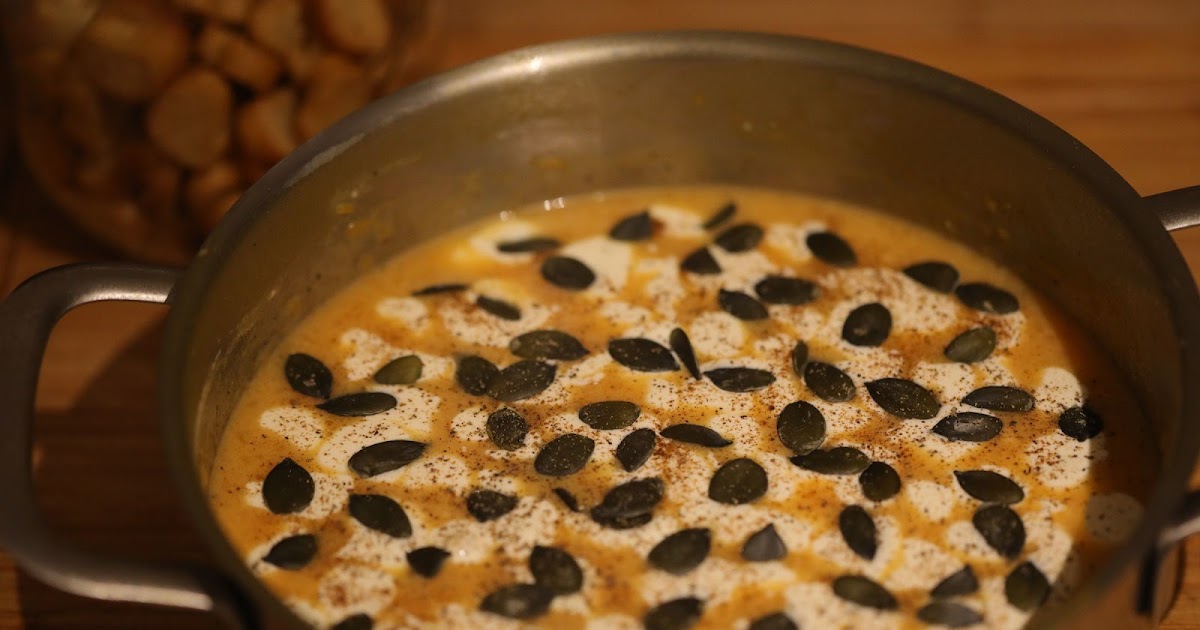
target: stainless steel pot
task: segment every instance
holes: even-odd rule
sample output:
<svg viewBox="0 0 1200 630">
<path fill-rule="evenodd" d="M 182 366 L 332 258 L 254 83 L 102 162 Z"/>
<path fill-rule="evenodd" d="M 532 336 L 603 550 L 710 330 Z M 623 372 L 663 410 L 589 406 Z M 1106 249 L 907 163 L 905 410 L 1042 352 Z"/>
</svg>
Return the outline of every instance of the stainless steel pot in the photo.
<svg viewBox="0 0 1200 630">
<path fill-rule="evenodd" d="M 837 44 L 771 35 L 678 32 L 609 36 L 529 48 L 483 61 L 406 89 L 351 116 L 297 150 L 248 191 L 185 272 L 110 264 L 53 269 L 22 284 L 0 308 L 0 400 L 4 401 L 0 443 L 0 542 L 30 573 L 59 588 L 81 595 L 214 611 L 232 625 L 258 625 L 264 615 L 300 625 L 251 575 L 224 539 L 204 496 L 214 452 L 232 407 L 261 357 L 309 311 L 367 270 L 408 246 L 471 220 L 520 204 L 602 188 L 716 182 L 802 191 L 870 206 L 931 227 L 996 258 L 1056 300 L 1109 351 L 1132 383 L 1161 449 L 1160 474 L 1137 532 L 1059 613 L 1034 620 L 1037 624 L 1153 626 L 1176 586 L 1179 540 L 1200 528 L 1200 494 L 1185 493 L 1200 443 L 1200 298 L 1167 230 L 1200 223 L 1200 187 L 1141 199 L 1119 175 L 1078 141 L 1030 111 L 979 86 L 912 62 Z M 220 573 L 170 566 L 151 566 L 70 549 L 53 537 L 36 510 L 30 475 L 30 428 L 40 352 L 56 319 L 76 305 L 99 300 L 138 300 L 171 304 L 159 375 L 161 420 L 177 491 L 220 568 Z M 351 214 L 334 209 L 352 202 Z"/>
</svg>

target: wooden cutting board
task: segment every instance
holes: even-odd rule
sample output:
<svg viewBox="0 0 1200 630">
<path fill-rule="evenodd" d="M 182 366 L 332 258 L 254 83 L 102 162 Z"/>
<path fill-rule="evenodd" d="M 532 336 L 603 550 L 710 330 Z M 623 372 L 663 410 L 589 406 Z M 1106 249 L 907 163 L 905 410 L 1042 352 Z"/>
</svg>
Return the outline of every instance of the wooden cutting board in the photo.
<svg viewBox="0 0 1200 630">
<path fill-rule="evenodd" d="M 1200 3 L 1195 0 L 929 0 L 844 2 L 839 0 L 624 0 L 563 2 L 559 0 L 449 0 L 435 67 L 444 68 L 526 44 L 596 33 L 664 28 L 721 28 L 795 33 L 848 42 L 916 59 L 991 87 L 1051 119 L 1098 152 L 1145 194 L 1200 183 Z M 205 553 L 172 497 L 153 414 L 154 379 L 163 310 L 154 306 L 109 304 L 90 307 L 67 316 L 55 332 L 47 353 L 37 405 L 37 476 L 42 505 L 57 533 L 81 546 L 139 557 L 203 560 Z M 70 229 L 30 187 L 27 175 L 9 154 L 0 217 L 0 294 L 6 295 L 21 280 L 45 268 L 72 261 L 112 259 L 116 257 Z M 0 629 L 39 628 L 210 628 L 216 625 L 203 615 L 84 600 L 57 592 L 31 579 L 0 553 Z M 1163 626 L 1167 628 L 1200 628 L 1200 544 L 1190 545 L 1182 592 Z M 1200 230 L 1175 236 L 1194 270 L 1200 271 Z"/>
</svg>

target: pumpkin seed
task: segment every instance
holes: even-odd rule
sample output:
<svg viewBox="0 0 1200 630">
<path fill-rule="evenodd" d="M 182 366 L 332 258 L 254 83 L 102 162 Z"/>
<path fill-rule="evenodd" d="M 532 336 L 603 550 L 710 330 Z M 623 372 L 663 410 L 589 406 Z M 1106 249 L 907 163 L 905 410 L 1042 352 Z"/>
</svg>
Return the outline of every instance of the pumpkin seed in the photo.
<svg viewBox="0 0 1200 630">
<path fill-rule="evenodd" d="M 1024 497 L 1024 493 L 1021 487 L 1009 478 L 997 473 L 986 470 L 972 470 L 970 471 L 955 471 L 954 474 L 959 484 L 966 493 L 979 500 L 990 503 L 1009 504 L 1020 502 Z"/>
<path fill-rule="evenodd" d="M 777 418 L 777 433 L 781 442 L 788 448 L 798 454 L 807 454 L 820 447 L 824 440 L 826 433 L 826 422 L 824 416 L 815 406 L 805 401 L 797 401 L 786 405 Z"/>
<path fill-rule="evenodd" d="M 412 293 L 413 296 L 426 296 L 447 293 L 461 292 L 467 289 L 468 285 L 464 283 L 442 283 L 427 286 Z"/>
<path fill-rule="evenodd" d="M 846 402 L 855 398 L 856 388 L 852 379 L 844 372 L 831 364 L 813 361 L 807 363 L 804 367 L 803 378 L 807 387 L 819 397 L 827 402 Z"/>
<path fill-rule="evenodd" d="M 763 229 L 753 223 L 742 223 L 729 228 L 716 237 L 714 244 L 731 253 L 736 253 L 748 251 L 756 247 L 764 235 Z"/>
<path fill-rule="evenodd" d="M 527 359 L 570 360 L 578 359 L 588 354 L 587 349 L 574 337 L 564 332 L 553 330 L 534 330 L 520 335 L 512 339 L 509 344 L 510 351 L 516 356 Z"/>
<path fill-rule="evenodd" d="M 315 536 L 308 534 L 301 534 L 287 537 L 275 543 L 262 560 L 284 570 L 298 570 L 306 566 L 315 556 L 318 549 Z"/>
<path fill-rule="evenodd" d="M 571 433 L 557 437 L 543 446 L 536 457 L 534 463 L 535 470 L 542 475 L 551 476 L 564 476 L 576 473 L 584 467 L 589 460 L 595 448 L 595 441 L 585 436 Z"/>
<path fill-rule="evenodd" d="M 790 355 L 792 369 L 798 377 L 803 377 L 803 371 L 808 359 L 808 349 L 807 344 L 803 341 L 797 341 Z"/>
<path fill-rule="evenodd" d="M 329 369 L 319 360 L 309 355 L 301 353 L 295 353 L 288 356 L 285 362 L 284 370 L 285 378 L 293 390 L 304 395 L 324 399 L 328 399 L 331 393 L 333 376 Z"/>
<path fill-rule="evenodd" d="M 961 412 L 946 417 L 941 420 L 933 427 L 932 431 L 952 441 L 985 442 L 997 436 L 1003 428 L 1003 423 L 998 418 L 985 414 L 973 412 Z"/>
<path fill-rule="evenodd" d="M 614 455 L 625 471 L 631 472 L 641 467 L 649 458 L 657 442 L 657 436 L 651 428 L 639 428 L 625 436 L 617 446 Z"/>
<path fill-rule="evenodd" d="M 377 371 L 373 378 L 378 383 L 388 385 L 409 385 L 415 383 L 421 376 L 423 369 L 423 361 L 416 355 L 409 354 L 393 360 L 386 364 Z"/>
<path fill-rule="evenodd" d="M 590 427 L 597 430 L 613 430 L 625 428 L 632 424 L 640 417 L 641 409 L 637 404 L 626 401 L 602 401 L 584 405 L 578 412 L 579 419 Z"/>
<path fill-rule="evenodd" d="M 1082 442 L 1097 436 L 1103 429 L 1103 420 L 1096 412 L 1086 407 L 1073 407 L 1064 411 L 1059 417 L 1058 425 L 1061 432 L 1070 437 Z"/>
<path fill-rule="evenodd" d="M 1032 410 L 1034 406 L 1034 399 L 1030 394 L 1018 388 L 1003 386 L 986 386 L 970 392 L 964 399 L 962 403 L 976 407 L 995 411 L 1018 412 L 1024 412 Z"/>
<path fill-rule="evenodd" d="M 705 527 L 681 530 L 666 537 L 652 548 L 648 555 L 648 562 L 654 567 L 675 575 L 684 575 L 700 565 L 708 555 L 711 547 L 711 531 Z"/>
<path fill-rule="evenodd" d="M 488 436 L 495 445 L 504 450 L 515 450 L 520 448 L 524 445 L 529 426 L 519 412 L 507 407 L 493 412 L 489 415 L 485 426 Z"/>
<path fill-rule="evenodd" d="M 394 396 L 383 392 L 360 392 L 336 397 L 318 405 L 317 408 L 334 415 L 345 417 L 362 417 L 374 415 L 388 411 L 394 408 L 397 402 Z"/>
<path fill-rule="evenodd" d="M 979 327 L 965 331 L 954 338 L 945 348 L 944 355 L 950 360 L 962 363 L 973 363 L 985 360 L 995 350 L 997 342 L 996 333 L 989 327 Z"/>
<path fill-rule="evenodd" d="M 403 508 L 395 501 L 387 496 L 375 494 L 352 494 L 349 499 L 349 512 L 354 519 L 367 528 L 384 533 L 394 538 L 406 538 L 412 535 L 411 524 Z"/>
<path fill-rule="evenodd" d="M 640 241 L 648 239 L 652 236 L 654 224 L 648 211 L 643 211 L 621 219 L 609 232 L 609 238 L 620 241 Z"/>
<path fill-rule="evenodd" d="M 835 594 L 842 599 L 863 606 L 883 610 L 889 610 L 896 609 L 898 605 L 894 596 L 882 586 L 864 576 L 858 575 L 844 575 L 835 579 L 832 586 Z"/>
<path fill-rule="evenodd" d="M 799 630 L 797 625 L 785 612 L 774 612 L 761 617 L 755 620 L 749 625 L 747 630 Z"/>
<path fill-rule="evenodd" d="M 801 305 L 809 303 L 816 299 L 819 294 L 819 288 L 812 282 L 799 278 L 772 275 L 768 275 L 757 283 L 754 288 L 755 292 L 762 301 L 770 304 L 793 305 Z"/>
<path fill-rule="evenodd" d="M 518 307 L 508 302 L 496 298 L 480 295 L 476 299 L 476 305 L 483 310 L 498 318 L 511 321 L 515 321 L 521 319 L 521 313 Z"/>
<path fill-rule="evenodd" d="M 560 548 L 537 545 L 533 549 L 530 556 L 528 565 L 534 579 L 535 583 L 548 589 L 556 595 L 567 595 L 577 592 L 582 588 L 583 580 L 583 573 L 577 561 L 568 553 Z"/>
<path fill-rule="evenodd" d="M 752 502 L 764 495 L 768 487 L 768 479 L 766 471 L 756 462 L 748 458 L 737 458 L 722 464 L 714 474 L 710 482 L 708 493 L 710 499 L 725 504 L 738 505 Z"/>
<path fill-rule="evenodd" d="M 469 394 L 478 396 L 485 394 L 500 370 L 488 360 L 478 356 L 469 355 L 458 357 L 455 377 L 458 384 Z"/>
<path fill-rule="evenodd" d="M 580 507 L 577 498 L 569 491 L 563 488 L 555 488 L 553 491 L 563 504 L 572 512 L 580 512 Z"/>
<path fill-rule="evenodd" d="M 866 383 L 865 385 L 872 399 L 887 412 L 898 417 L 908 419 L 932 419 L 940 410 L 941 406 L 931 392 L 919 385 L 909 380 L 894 378 L 885 378 Z"/>
<path fill-rule="evenodd" d="M 781 559 L 787 555 L 787 549 L 786 545 L 777 532 L 773 524 L 768 525 L 749 536 L 743 545 L 741 552 L 743 559 L 753 562 L 761 562 L 777 560 Z"/>
<path fill-rule="evenodd" d="M 863 471 L 870 465 L 871 461 L 863 452 L 852 447 L 836 447 L 828 450 L 818 449 L 806 454 L 794 456 L 789 459 L 792 463 L 804 469 L 821 474 L 844 475 L 857 474 Z"/>
<path fill-rule="evenodd" d="M 406 440 L 391 440 L 370 445 L 361 449 L 350 458 L 348 464 L 352 471 L 365 478 L 371 477 L 403 467 L 418 458 L 424 451 L 427 445 L 423 443 Z"/>
<path fill-rule="evenodd" d="M 543 251 L 557 248 L 561 246 L 561 241 L 550 237 L 535 236 L 517 240 L 502 242 L 497 245 L 497 249 L 504 253 L 530 253 Z"/>
<path fill-rule="evenodd" d="M 959 273 L 954 267 L 946 263 L 938 261 L 930 261 L 914 264 L 904 269 L 903 273 L 917 282 L 935 291 L 943 293 L 949 293 L 953 291 L 958 283 Z"/>
<path fill-rule="evenodd" d="M 681 423 L 666 427 L 660 430 L 660 434 L 664 437 L 672 440 L 689 443 L 712 448 L 720 448 L 733 443 L 710 428 L 705 426 L 687 423 Z"/>
<path fill-rule="evenodd" d="M 690 340 L 684 330 L 680 328 L 674 328 L 670 334 L 669 343 L 671 348 L 695 380 L 700 380 L 702 377 Z"/>
<path fill-rule="evenodd" d="M 513 619 L 531 619 L 543 615 L 547 612 L 554 597 L 553 591 L 537 584 L 522 584 L 518 583 L 501 587 L 487 595 L 482 601 L 480 607 L 482 611 Z"/>
<path fill-rule="evenodd" d="M 540 272 L 543 278 L 552 284 L 560 288 L 576 291 L 586 289 L 595 282 L 596 275 L 587 265 L 576 259 L 564 256 L 552 256 L 544 260 L 540 268 Z"/>
<path fill-rule="evenodd" d="M 846 544 L 854 553 L 867 560 L 873 560 L 877 549 L 876 529 L 873 519 L 862 507 L 855 505 L 845 507 L 840 513 L 838 521 L 840 531 Z"/>
<path fill-rule="evenodd" d="M 730 202 L 720 208 L 707 219 L 703 222 L 702 227 L 707 230 L 711 230 L 723 224 L 733 217 L 736 212 L 737 207 L 735 203 Z"/>
<path fill-rule="evenodd" d="M 406 554 L 406 558 L 411 568 L 418 574 L 426 578 L 435 577 L 451 554 L 447 551 L 437 547 L 429 546 L 412 550 Z"/>
<path fill-rule="evenodd" d="M 515 509 L 518 503 L 517 497 L 486 489 L 478 489 L 471 492 L 467 498 L 467 510 L 478 522 L 487 522 L 501 517 Z"/>
<path fill-rule="evenodd" d="M 987 505 L 977 510 L 974 515 L 972 521 L 976 529 L 989 545 L 1004 557 L 1012 559 L 1019 555 L 1025 543 L 1025 530 L 1019 516 L 1011 509 L 1002 505 Z"/>
<path fill-rule="evenodd" d="M 718 303 L 721 309 L 739 319 L 746 321 L 755 321 L 769 318 L 765 306 L 750 296 L 742 292 L 720 289 L 718 295 Z"/>
<path fill-rule="evenodd" d="M 774 383 L 776 377 L 770 372 L 765 370 L 740 367 L 719 368 L 703 373 L 720 389 L 734 393 L 745 393 L 755 391 L 766 387 Z"/>
<path fill-rule="evenodd" d="M 972 568 L 968 565 L 964 565 L 964 567 L 940 581 L 931 591 L 931 596 L 935 598 L 946 598 L 971 594 L 978 590 L 979 584 Z"/>
<path fill-rule="evenodd" d="M 556 367 L 550 363 L 534 360 L 522 360 L 508 366 L 499 372 L 491 382 L 487 391 L 488 395 L 503 402 L 512 402 L 526 399 L 537 395 L 550 386 L 556 376 Z"/>
<path fill-rule="evenodd" d="M 364 613 L 358 613 L 345 618 L 330 628 L 333 630 L 372 630 L 374 626 L 374 622 L 370 616 Z"/>
<path fill-rule="evenodd" d="M 700 275 L 714 275 L 719 274 L 723 271 L 720 266 L 707 247 L 703 246 L 685 256 L 681 263 L 681 268 L 685 271 Z"/>
<path fill-rule="evenodd" d="M 892 325 L 892 318 L 889 310 L 880 303 L 869 303 L 858 307 L 851 311 L 843 323 L 842 336 L 847 342 L 857 346 L 873 347 L 881 345 L 889 336 Z"/>
<path fill-rule="evenodd" d="M 288 514 L 302 511 L 310 504 L 315 492 L 314 482 L 309 472 L 290 458 L 286 458 L 272 468 L 264 479 L 261 490 L 264 503 L 270 511 L 276 514 Z"/>
<path fill-rule="evenodd" d="M 880 502 L 889 499 L 898 494 L 901 488 L 901 479 L 893 467 L 883 462 L 876 461 L 871 463 L 859 476 L 859 483 L 865 497 L 871 501 Z"/>
<path fill-rule="evenodd" d="M 917 617 L 927 624 L 944 626 L 954 628 L 966 627 L 983 623 L 983 616 L 973 609 L 959 603 L 944 601 L 936 601 L 925 605 L 917 611 Z"/>
<path fill-rule="evenodd" d="M 1004 290 L 987 283 L 978 282 L 965 284 L 958 286 L 955 292 L 959 299 L 968 307 L 991 314 L 1007 314 L 1019 310 L 1019 302 L 1015 296 Z"/>
<path fill-rule="evenodd" d="M 609 490 L 600 504 L 592 508 L 590 514 L 593 520 L 602 525 L 615 529 L 626 529 L 643 525 L 651 520 L 653 508 L 663 499 L 664 485 L 660 478 L 654 477 L 625 482 Z"/>
<path fill-rule="evenodd" d="M 811 252 L 819 259 L 827 264 L 839 267 L 850 267 L 857 264 L 857 258 L 853 250 L 847 242 L 837 235 L 831 232 L 817 232 L 807 235 L 806 243 Z"/>
<path fill-rule="evenodd" d="M 703 600 L 693 597 L 684 597 L 665 602 L 650 609 L 643 618 L 643 623 L 645 630 L 685 630 L 695 625 L 703 614 L 704 604 Z"/>
<path fill-rule="evenodd" d="M 1031 611 L 1040 606 L 1047 598 L 1051 590 L 1049 582 L 1045 575 L 1030 561 L 1025 561 L 1013 569 L 1005 580 L 1005 592 L 1006 598 L 1012 606 L 1023 611 Z"/>
<path fill-rule="evenodd" d="M 650 372 L 675 371 L 680 368 L 671 353 L 667 348 L 656 342 L 643 338 L 612 339 L 608 345 L 608 352 L 617 363 L 636 371 Z"/>
</svg>

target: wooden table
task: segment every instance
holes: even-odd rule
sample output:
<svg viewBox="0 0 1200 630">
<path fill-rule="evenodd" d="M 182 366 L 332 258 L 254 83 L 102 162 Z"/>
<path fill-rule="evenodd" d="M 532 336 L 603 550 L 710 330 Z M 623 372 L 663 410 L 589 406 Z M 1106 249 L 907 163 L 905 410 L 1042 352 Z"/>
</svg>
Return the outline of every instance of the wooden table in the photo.
<svg viewBox="0 0 1200 630">
<path fill-rule="evenodd" d="M 1200 183 L 1200 2 L 1194 0 L 873 0 L 865 2 L 834 0 L 622 0 L 601 2 L 449 0 L 436 65 L 442 68 L 529 43 L 595 33 L 658 28 L 726 28 L 797 33 L 853 43 L 919 60 L 989 86 L 1048 117 L 1097 151 L 1144 194 Z M 67 316 L 55 332 L 47 353 L 37 405 L 38 484 L 43 508 L 58 531 L 82 546 L 141 557 L 202 560 L 204 552 L 172 497 L 153 417 L 154 371 L 164 310 L 153 306 L 110 304 L 91 307 Z M 116 256 L 69 227 L 28 185 L 28 177 L 9 154 L 5 202 L 0 221 L 0 296 L 37 271 L 71 261 L 112 259 Z M 215 625 L 203 615 L 89 601 L 60 593 L 29 578 L 0 553 L 0 628 L 207 628 Z M 1200 628 L 1200 545 L 1190 545 L 1184 588 L 1163 627 Z M 1200 271 L 1200 230 L 1175 236 L 1194 270 Z"/>
</svg>

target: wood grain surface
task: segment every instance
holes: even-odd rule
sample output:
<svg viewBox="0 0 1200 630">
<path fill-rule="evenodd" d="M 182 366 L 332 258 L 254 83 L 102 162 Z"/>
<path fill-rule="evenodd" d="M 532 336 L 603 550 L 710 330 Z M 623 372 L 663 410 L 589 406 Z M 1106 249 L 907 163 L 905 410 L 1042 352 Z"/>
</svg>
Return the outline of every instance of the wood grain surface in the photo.
<svg viewBox="0 0 1200 630">
<path fill-rule="evenodd" d="M 1200 0 L 876 0 L 853 2 L 841 0 L 631 0 L 564 2 L 560 0 L 448 0 L 435 67 L 446 68 L 521 45 L 597 33 L 665 28 L 715 28 L 795 33 L 857 44 L 921 61 L 991 87 L 1049 118 L 1092 148 L 1144 194 L 1200 183 Z M 37 402 L 36 469 L 41 505 L 58 535 L 80 546 L 143 558 L 204 560 L 205 552 L 172 498 L 153 412 L 155 369 L 164 309 L 147 305 L 105 304 L 70 313 L 55 331 L 46 355 Z M 78 233 L 32 189 L 18 159 L 10 153 L 2 162 L 6 186 L 0 224 L 0 296 L 37 271 L 67 262 L 116 258 Z M 130 628 L 212 628 L 215 624 L 203 615 L 86 600 L 56 592 L 19 570 L 0 552 L 0 628 Z M 1200 544 L 1192 544 L 1180 595 L 1162 628 L 1200 628 Z M 1175 235 L 1194 272 L 1200 271 L 1200 230 Z"/>
</svg>

